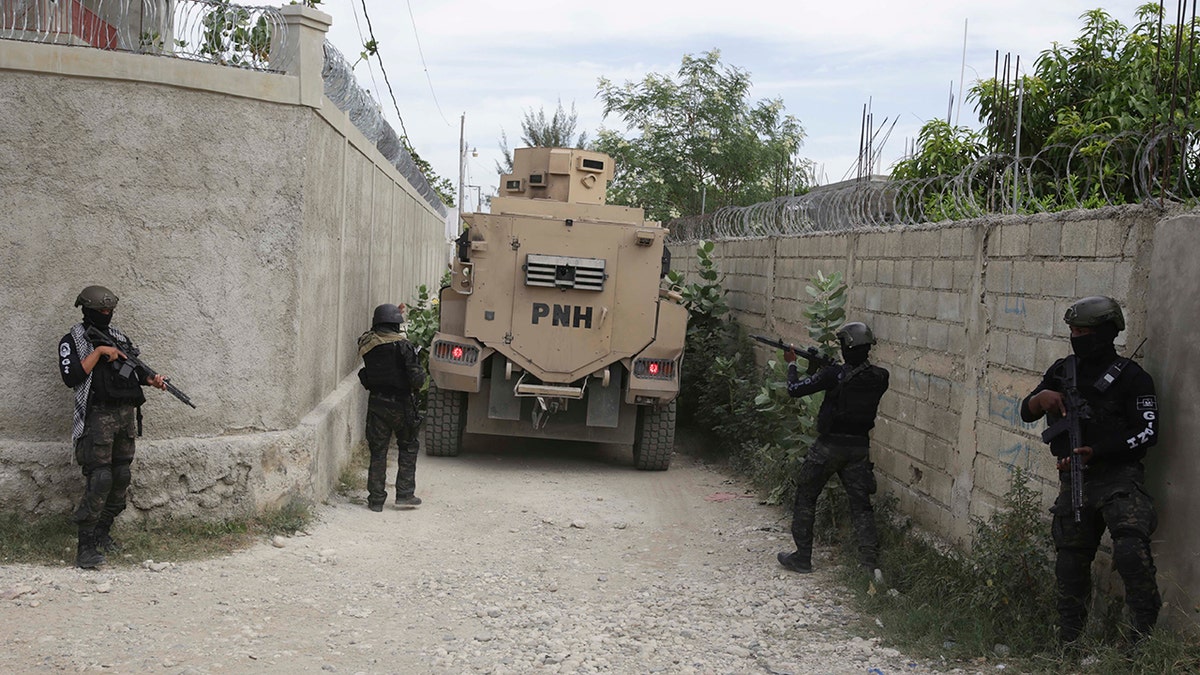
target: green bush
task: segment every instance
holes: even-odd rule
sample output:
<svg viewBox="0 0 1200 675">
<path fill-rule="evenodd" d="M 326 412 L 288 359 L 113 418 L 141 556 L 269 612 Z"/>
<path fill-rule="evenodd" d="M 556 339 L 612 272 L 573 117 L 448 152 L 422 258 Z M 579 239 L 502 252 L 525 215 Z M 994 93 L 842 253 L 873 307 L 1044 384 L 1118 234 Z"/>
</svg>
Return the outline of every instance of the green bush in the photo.
<svg viewBox="0 0 1200 675">
<path fill-rule="evenodd" d="M 438 297 L 434 296 L 426 285 L 422 284 L 417 289 L 417 300 L 407 307 L 405 312 L 407 339 L 415 346 L 419 348 L 418 357 L 423 370 L 428 373 L 429 350 L 434 336 L 440 328 L 440 302 Z M 418 394 L 418 406 L 424 410 L 429 382 L 428 378 Z M 446 271 L 441 280 L 441 288 L 450 284 L 450 272 Z"/>
<path fill-rule="evenodd" d="M 774 357 L 768 361 L 754 400 L 753 426 L 758 429 L 757 444 L 748 449 L 745 466 L 754 483 L 766 494 L 768 503 L 790 503 L 794 495 L 794 479 L 816 435 L 816 418 L 825 394 L 821 393 L 794 399 L 787 392 L 787 366 L 779 350 Z M 809 338 L 823 355 L 833 358 L 837 355 L 836 332 L 845 321 L 846 287 L 839 272 L 827 277 L 819 271 L 805 288 L 811 299 L 804 312 L 808 325 Z M 818 523 L 837 516 L 833 509 L 827 508 L 831 501 L 836 503 L 841 487 L 837 481 L 829 481 L 824 492 L 826 496 L 819 502 Z M 796 367 L 804 369 L 808 364 L 800 358 Z"/>
<path fill-rule="evenodd" d="M 1042 514 L 1039 495 L 1028 486 L 1026 475 L 1017 470 L 1002 505 L 988 520 L 975 519 L 970 553 L 941 547 L 914 532 L 908 520 L 896 516 L 894 499 L 877 499 L 876 509 L 880 526 L 882 564 L 891 593 L 863 593 L 858 597 L 865 610 L 881 619 L 891 639 L 923 654 L 962 657 L 993 654 L 997 645 L 1005 645 L 1013 658 L 1030 658 L 1055 648 L 1055 583 L 1048 523 Z"/>
</svg>

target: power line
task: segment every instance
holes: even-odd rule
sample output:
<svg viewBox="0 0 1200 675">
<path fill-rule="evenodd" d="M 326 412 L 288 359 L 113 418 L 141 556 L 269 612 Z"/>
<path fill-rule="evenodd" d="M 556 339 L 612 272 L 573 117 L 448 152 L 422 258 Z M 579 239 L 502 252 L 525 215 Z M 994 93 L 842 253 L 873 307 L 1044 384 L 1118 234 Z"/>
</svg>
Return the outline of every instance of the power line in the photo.
<svg viewBox="0 0 1200 675">
<path fill-rule="evenodd" d="M 408 136 L 398 104 L 384 66 L 383 61 L 378 52 L 378 44 L 374 36 L 371 22 L 366 5 L 366 0 L 361 0 L 361 4 L 364 11 L 364 17 L 366 21 L 371 42 L 375 43 L 376 48 L 375 54 L 379 61 L 384 80 L 395 109 L 403 135 L 403 139 L 408 147 L 411 148 L 411 144 L 408 140 Z"/>
<path fill-rule="evenodd" d="M 367 43 L 363 36 L 356 9 L 352 1 L 351 4 L 352 13 L 360 41 L 364 48 L 362 54 L 363 60 L 366 61 L 368 70 L 376 97 L 377 99 L 379 89 L 374 74 L 373 69 L 370 64 L 369 55 L 368 51 L 366 51 Z"/>
<path fill-rule="evenodd" d="M 446 125 L 450 126 L 449 121 L 445 118 L 436 95 L 424 56 L 411 7 L 411 0 L 407 0 L 407 5 L 410 18 L 414 33 L 414 37 L 418 51 L 435 106 Z"/>
</svg>

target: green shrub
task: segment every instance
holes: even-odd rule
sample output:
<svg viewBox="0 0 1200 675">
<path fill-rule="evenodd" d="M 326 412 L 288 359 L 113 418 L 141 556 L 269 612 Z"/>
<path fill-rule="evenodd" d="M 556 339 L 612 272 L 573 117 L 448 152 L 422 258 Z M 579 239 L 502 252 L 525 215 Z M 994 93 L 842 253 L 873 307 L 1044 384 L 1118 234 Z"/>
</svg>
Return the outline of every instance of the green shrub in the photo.
<svg viewBox="0 0 1200 675">
<path fill-rule="evenodd" d="M 754 399 L 753 426 L 757 428 L 756 444 L 748 450 L 745 466 L 755 485 L 764 492 L 768 503 L 790 503 L 794 493 L 794 479 L 816 435 L 816 418 L 825 394 L 821 393 L 794 399 L 787 392 L 787 366 L 778 350 L 773 358 L 769 359 Z M 823 355 L 833 358 L 837 355 L 836 332 L 845 320 L 846 287 L 839 272 L 827 277 L 819 271 L 805 288 L 811 299 L 804 312 L 808 325 L 809 336 Z M 830 503 L 829 497 L 819 502 L 818 523 L 836 515 L 832 510 L 821 505 Z M 835 501 L 841 486 L 836 480 L 828 482 L 825 490 Z M 800 358 L 796 367 L 804 369 L 808 364 Z"/>
<path fill-rule="evenodd" d="M 992 653 L 996 645 L 1005 645 L 1016 658 L 1029 658 L 1055 646 L 1055 582 L 1048 523 L 1042 511 L 1039 494 L 1028 485 L 1027 475 L 1016 469 L 1001 507 L 988 519 L 975 519 L 970 553 L 939 547 L 913 532 L 908 520 L 895 516 L 893 499 L 876 500 L 881 533 L 881 556 L 888 583 L 897 593 L 859 596 L 867 610 L 880 616 L 892 639 L 923 652 L 960 657 Z"/>
<path fill-rule="evenodd" d="M 407 339 L 415 346 L 419 348 L 418 357 L 423 370 L 428 373 L 429 350 L 434 336 L 440 328 L 440 299 L 434 296 L 426 285 L 422 284 L 417 289 L 417 300 L 407 307 L 405 312 Z M 429 383 L 428 377 L 418 394 L 418 407 L 424 409 Z M 441 279 L 440 287 L 448 286 L 450 282 L 450 272 L 446 271 Z"/>
</svg>

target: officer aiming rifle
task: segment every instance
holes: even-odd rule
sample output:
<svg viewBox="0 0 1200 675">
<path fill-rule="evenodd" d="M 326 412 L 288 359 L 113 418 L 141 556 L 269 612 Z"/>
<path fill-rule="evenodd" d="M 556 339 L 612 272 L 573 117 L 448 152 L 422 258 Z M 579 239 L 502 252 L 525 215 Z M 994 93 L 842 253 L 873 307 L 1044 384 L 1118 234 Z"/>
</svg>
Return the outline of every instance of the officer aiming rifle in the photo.
<svg viewBox="0 0 1200 675">
<path fill-rule="evenodd" d="M 814 347 L 810 346 L 803 349 L 786 343 L 779 339 L 772 339 L 764 336 L 751 334 L 749 337 L 763 344 L 783 350 L 785 353 L 789 351 L 793 352 L 799 357 L 806 359 L 811 365 L 817 368 L 828 366 L 838 365 L 835 360 L 821 353 Z"/>
<path fill-rule="evenodd" d="M 94 326 L 88 326 L 86 333 L 87 339 L 94 345 L 102 345 L 116 348 L 124 357 L 112 362 L 112 366 L 120 377 L 137 381 L 136 371 L 141 370 L 145 378 L 151 379 L 157 376 L 156 371 L 139 359 L 140 351 L 131 344 L 121 344 Z M 164 380 L 166 390 L 182 402 L 195 409 L 197 407 L 187 395 L 167 380 Z"/>
</svg>

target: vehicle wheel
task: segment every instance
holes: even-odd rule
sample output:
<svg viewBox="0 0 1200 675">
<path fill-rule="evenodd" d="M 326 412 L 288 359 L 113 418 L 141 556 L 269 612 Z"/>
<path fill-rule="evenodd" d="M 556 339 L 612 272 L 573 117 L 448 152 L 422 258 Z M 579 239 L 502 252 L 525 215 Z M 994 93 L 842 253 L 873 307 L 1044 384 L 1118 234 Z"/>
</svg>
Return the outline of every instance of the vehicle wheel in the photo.
<svg viewBox="0 0 1200 675">
<path fill-rule="evenodd" d="M 644 406 L 639 409 L 637 429 L 633 449 L 634 465 L 638 470 L 657 471 L 664 471 L 669 468 L 673 451 L 676 421 L 676 399 L 665 406 Z"/>
<path fill-rule="evenodd" d="M 465 392 L 439 389 L 431 379 L 429 386 L 427 400 L 427 413 L 424 430 L 424 442 L 426 454 L 432 456 L 457 456 L 460 452 L 465 420 Z"/>
</svg>

